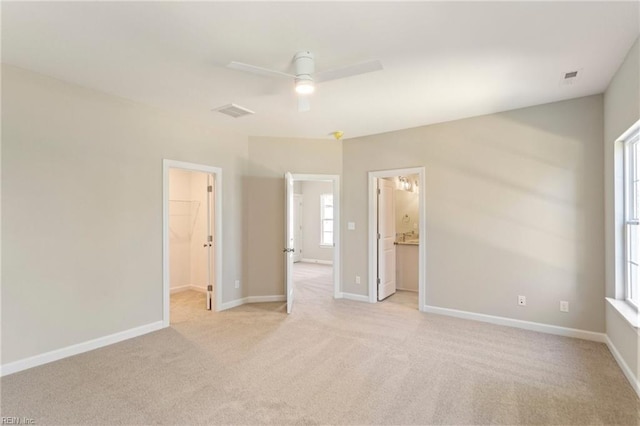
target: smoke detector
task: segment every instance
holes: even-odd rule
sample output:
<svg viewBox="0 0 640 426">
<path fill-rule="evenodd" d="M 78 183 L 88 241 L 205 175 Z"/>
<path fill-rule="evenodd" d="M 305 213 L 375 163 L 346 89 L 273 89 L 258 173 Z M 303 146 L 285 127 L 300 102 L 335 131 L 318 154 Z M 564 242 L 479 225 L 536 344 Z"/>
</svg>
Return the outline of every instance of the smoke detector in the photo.
<svg viewBox="0 0 640 426">
<path fill-rule="evenodd" d="M 244 116 L 254 114 L 254 112 L 248 109 L 238 105 L 232 103 L 227 105 L 225 105 L 212 110 L 225 114 L 234 118 L 238 118 Z"/>
</svg>

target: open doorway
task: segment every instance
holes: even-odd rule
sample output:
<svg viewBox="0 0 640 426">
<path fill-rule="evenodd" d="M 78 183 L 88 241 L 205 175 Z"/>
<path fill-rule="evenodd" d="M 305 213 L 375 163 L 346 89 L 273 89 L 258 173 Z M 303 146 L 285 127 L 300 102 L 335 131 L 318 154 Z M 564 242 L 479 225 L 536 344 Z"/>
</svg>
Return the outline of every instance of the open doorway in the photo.
<svg viewBox="0 0 640 426">
<path fill-rule="evenodd" d="M 374 303 L 381 301 L 400 304 L 423 310 L 424 304 L 425 237 L 424 186 L 424 168 L 411 168 L 374 172 L 369 172 L 369 302 Z"/>
<path fill-rule="evenodd" d="M 176 322 L 181 322 L 207 311 L 218 310 L 220 305 L 220 256 L 221 252 L 220 217 L 221 199 L 220 195 L 221 183 L 221 173 L 218 168 L 187 163 L 164 160 L 163 220 L 163 234 L 164 251 L 163 258 L 163 320 L 166 325 Z"/>
<path fill-rule="evenodd" d="M 339 177 L 335 175 L 323 175 L 287 174 L 290 180 L 287 193 L 287 222 L 286 227 L 287 231 L 285 253 L 287 311 L 291 313 L 294 297 L 300 302 L 316 300 L 320 298 L 335 298 L 339 291 Z"/>
</svg>

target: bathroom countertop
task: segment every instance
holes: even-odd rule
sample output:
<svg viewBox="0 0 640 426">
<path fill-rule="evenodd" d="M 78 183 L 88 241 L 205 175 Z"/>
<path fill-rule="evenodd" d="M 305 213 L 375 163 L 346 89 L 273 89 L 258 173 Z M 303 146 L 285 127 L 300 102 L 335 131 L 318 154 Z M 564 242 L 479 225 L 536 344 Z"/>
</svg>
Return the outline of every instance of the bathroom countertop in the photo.
<svg viewBox="0 0 640 426">
<path fill-rule="evenodd" d="M 418 246 L 419 244 L 419 240 L 417 239 L 414 240 L 398 241 L 397 241 L 393 244 L 400 245 L 411 245 Z"/>
</svg>

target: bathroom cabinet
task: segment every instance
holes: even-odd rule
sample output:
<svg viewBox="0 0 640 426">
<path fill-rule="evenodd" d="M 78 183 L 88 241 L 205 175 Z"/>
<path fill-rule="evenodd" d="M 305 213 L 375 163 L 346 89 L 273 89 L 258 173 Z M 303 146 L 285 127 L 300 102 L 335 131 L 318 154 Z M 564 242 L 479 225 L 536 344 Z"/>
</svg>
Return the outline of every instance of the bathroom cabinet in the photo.
<svg viewBox="0 0 640 426">
<path fill-rule="evenodd" d="M 396 242 L 396 288 L 399 290 L 418 291 L 418 242 Z"/>
</svg>

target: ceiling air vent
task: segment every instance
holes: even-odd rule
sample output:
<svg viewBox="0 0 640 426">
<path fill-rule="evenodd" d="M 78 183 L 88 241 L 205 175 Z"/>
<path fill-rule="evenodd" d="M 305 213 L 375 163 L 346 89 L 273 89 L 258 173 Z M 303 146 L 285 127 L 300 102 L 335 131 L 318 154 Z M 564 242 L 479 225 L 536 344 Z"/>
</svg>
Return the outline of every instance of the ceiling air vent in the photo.
<svg viewBox="0 0 640 426">
<path fill-rule="evenodd" d="M 578 70 L 573 70 L 565 72 L 562 73 L 562 75 L 560 83 L 562 85 L 571 85 L 575 84 L 581 79 L 582 73 L 582 69 L 576 69 Z"/>
<path fill-rule="evenodd" d="M 241 117 L 247 115 L 254 114 L 254 112 L 248 109 L 232 103 L 232 104 L 225 105 L 221 107 L 216 108 L 213 110 L 230 116 L 234 118 Z"/>
</svg>

